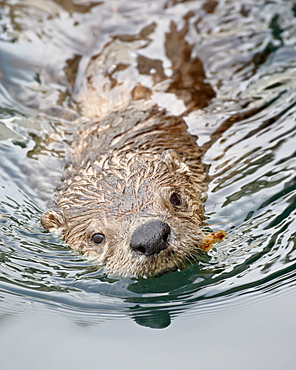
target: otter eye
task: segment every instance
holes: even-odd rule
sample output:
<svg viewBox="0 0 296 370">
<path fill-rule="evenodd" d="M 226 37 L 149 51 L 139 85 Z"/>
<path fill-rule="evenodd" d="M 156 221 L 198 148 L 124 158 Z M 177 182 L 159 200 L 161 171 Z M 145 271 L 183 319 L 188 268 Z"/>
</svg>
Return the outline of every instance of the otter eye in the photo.
<svg viewBox="0 0 296 370">
<path fill-rule="evenodd" d="M 104 235 L 100 233 L 97 233 L 93 235 L 91 239 L 93 243 L 97 244 L 98 245 L 102 244 L 105 240 L 105 236 Z"/>
<path fill-rule="evenodd" d="M 180 206 L 182 204 L 182 200 L 180 195 L 176 193 L 172 193 L 174 194 L 171 194 L 170 199 L 170 203 L 174 206 Z"/>
</svg>

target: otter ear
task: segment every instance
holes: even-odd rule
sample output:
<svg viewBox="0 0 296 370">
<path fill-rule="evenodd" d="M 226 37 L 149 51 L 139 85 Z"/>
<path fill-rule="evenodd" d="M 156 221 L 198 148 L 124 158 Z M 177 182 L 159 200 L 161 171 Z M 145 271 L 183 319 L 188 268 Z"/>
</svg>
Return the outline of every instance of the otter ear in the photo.
<svg viewBox="0 0 296 370">
<path fill-rule="evenodd" d="M 62 212 L 57 208 L 52 208 L 44 212 L 41 218 L 41 223 L 44 228 L 49 231 L 51 231 L 58 230 L 62 228 L 64 224 L 64 218 Z"/>
<path fill-rule="evenodd" d="M 173 172 L 183 173 L 188 175 L 190 174 L 190 170 L 188 166 L 186 164 L 181 158 L 179 154 L 174 150 L 170 149 L 163 152 L 161 156 L 161 160 L 166 163 L 167 166 L 170 171 Z"/>
</svg>

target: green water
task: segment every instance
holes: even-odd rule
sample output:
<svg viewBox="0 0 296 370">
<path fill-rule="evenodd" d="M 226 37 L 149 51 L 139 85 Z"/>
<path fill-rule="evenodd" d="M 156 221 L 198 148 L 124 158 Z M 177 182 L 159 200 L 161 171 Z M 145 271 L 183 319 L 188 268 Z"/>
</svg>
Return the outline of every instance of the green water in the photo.
<svg viewBox="0 0 296 370">
<path fill-rule="evenodd" d="M 13 1 L 0 1 L 0 303 L 0 369 L 77 369 L 83 368 L 163 369 L 195 368 L 214 369 L 294 369 L 296 334 L 295 196 L 296 8 L 293 1 L 155 1 Z M 61 177 L 65 151 L 81 115 L 76 99 L 87 62 L 115 37 L 120 37 L 124 42 L 145 41 L 138 53 L 146 58 L 158 59 L 169 77 L 172 62 L 165 50 L 165 35 L 170 34 L 174 23 L 178 31 L 183 28 L 189 18 L 183 37 L 192 48 L 191 58 L 198 57 L 202 62 L 207 80 L 216 96 L 207 104 L 183 114 L 190 131 L 198 136 L 200 145 L 207 141 L 218 126 L 234 115 L 240 115 L 207 152 L 204 161 L 210 165 L 210 184 L 205 208 L 209 223 L 215 229 L 225 229 L 228 238 L 209 252 L 207 259 L 182 271 L 151 279 L 123 279 L 105 275 L 94 263 L 68 249 L 57 236 L 48 233 L 40 226 L 40 216 L 47 206 Z M 159 104 L 180 114 L 185 104 L 174 94 L 160 89 L 155 98 Z M 150 81 L 147 76 L 141 75 L 141 82 Z"/>
</svg>

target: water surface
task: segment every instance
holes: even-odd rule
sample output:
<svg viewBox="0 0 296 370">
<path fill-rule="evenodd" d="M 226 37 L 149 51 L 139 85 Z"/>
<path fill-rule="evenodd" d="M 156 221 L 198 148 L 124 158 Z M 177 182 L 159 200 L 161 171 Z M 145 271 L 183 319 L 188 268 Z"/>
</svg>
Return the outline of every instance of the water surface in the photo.
<svg viewBox="0 0 296 370">
<path fill-rule="evenodd" d="M 144 356 L 153 351 L 160 367 L 178 368 L 181 363 L 194 366 L 199 361 L 206 368 L 246 368 L 254 365 L 250 359 L 253 352 L 256 367 L 293 369 L 295 340 L 295 257 L 295 193 L 296 9 L 293 1 L 126 1 L 28 1 L 3 1 L 0 5 L 0 187 L 0 243 L 1 355 L 4 369 L 58 367 L 67 359 L 74 369 L 84 363 L 94 366 L 98 355 L 107 367 L 112 345 L 127 365 L 134 354 L 131 348 Z M 211 178 L 205 209 L 212 229 L 224 228 L 228 237 L 208 253 L 208 258 L 184 270 L 152 279 L 123 279 L 105 275 L 94 263 L 68 249 L 58 237 L 43 230 L 38 219 L 48 205 L 61 176 L 66 149 L 76 128 L 87 119 L 78 102 L 87 63 L 113 40 L 119 40 L 139 63 L 129 70 L 158 104 L 173 113 L 183 115 L 192 133 L 198 135 L 200 146 L 209 141 L 222 124 L 230 128 L 216 137 L 203 160 L 210 165 L 209 174 Z M 51 363 L 45 366 L 43 361 L 47 354 L 46 346 L 55 342 Z M 124 76 L 121 70 L 114 73 L 118 81 Z M 180 363 L 176 354 L 179 350 L 185 356 Z M 113 357 L 110 368 L 121 366 Z M 96 345 L 103 349 L 99 356 L 95 350 Z M 143 368 L 153 365 L 148 359 Z M 167 329 L 152 332 L 149 328 Z M 67 354 L 70 347 L 76 350 Z M 42 347 L 36 338 L 44 342 Z"/>
</svg>

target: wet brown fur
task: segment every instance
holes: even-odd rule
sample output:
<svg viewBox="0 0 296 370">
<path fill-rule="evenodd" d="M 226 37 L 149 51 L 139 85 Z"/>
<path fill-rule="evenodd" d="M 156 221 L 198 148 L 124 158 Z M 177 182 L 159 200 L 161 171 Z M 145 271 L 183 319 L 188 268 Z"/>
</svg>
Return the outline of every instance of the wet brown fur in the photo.
<svg viewBox="0 0 296 370">
<path fill-rule="evenodd" d="M 206 170 L 200 159 L 203 153 L 196 143 L 196 138 L 188 133 L 186 125 L 182 118 L 171 116 L 154 106 L 146 110 L 139 109 L 135 103 L 123 111 L 112 113 L 99 123 L 91 123 L 80 131 L 74 139 L 72 161 L 65 174 L 65 180 L 58 193 L 57 208 L 45 212 L 42 218 L 42 223 L 47 230 L 59 229 L 68 245 L 89 256 L 94 257 L 111 272 L 119 275 L 146 276 L 156 275 L 165 271 L 183 267 L 197 259 L 201 252 L 201 243 L 203 238 L 204 214 L 202 204 L 203 193 L 206 189 L 205 182 Z M 132 233 L 139 225 L 154 219 L 165 221 L 172 229 L 168 248 L 153 256 L 142 255 L 130 249 L 129 245 Z M 91 238 L 94 233 L 103 233 L 106 238 L 104 245 L 98 246 L 92 242 Z M 178 193 L 182 199 L 181 206 L 173 206 L 169 201 L 171 193 Z"/>
</svg>

